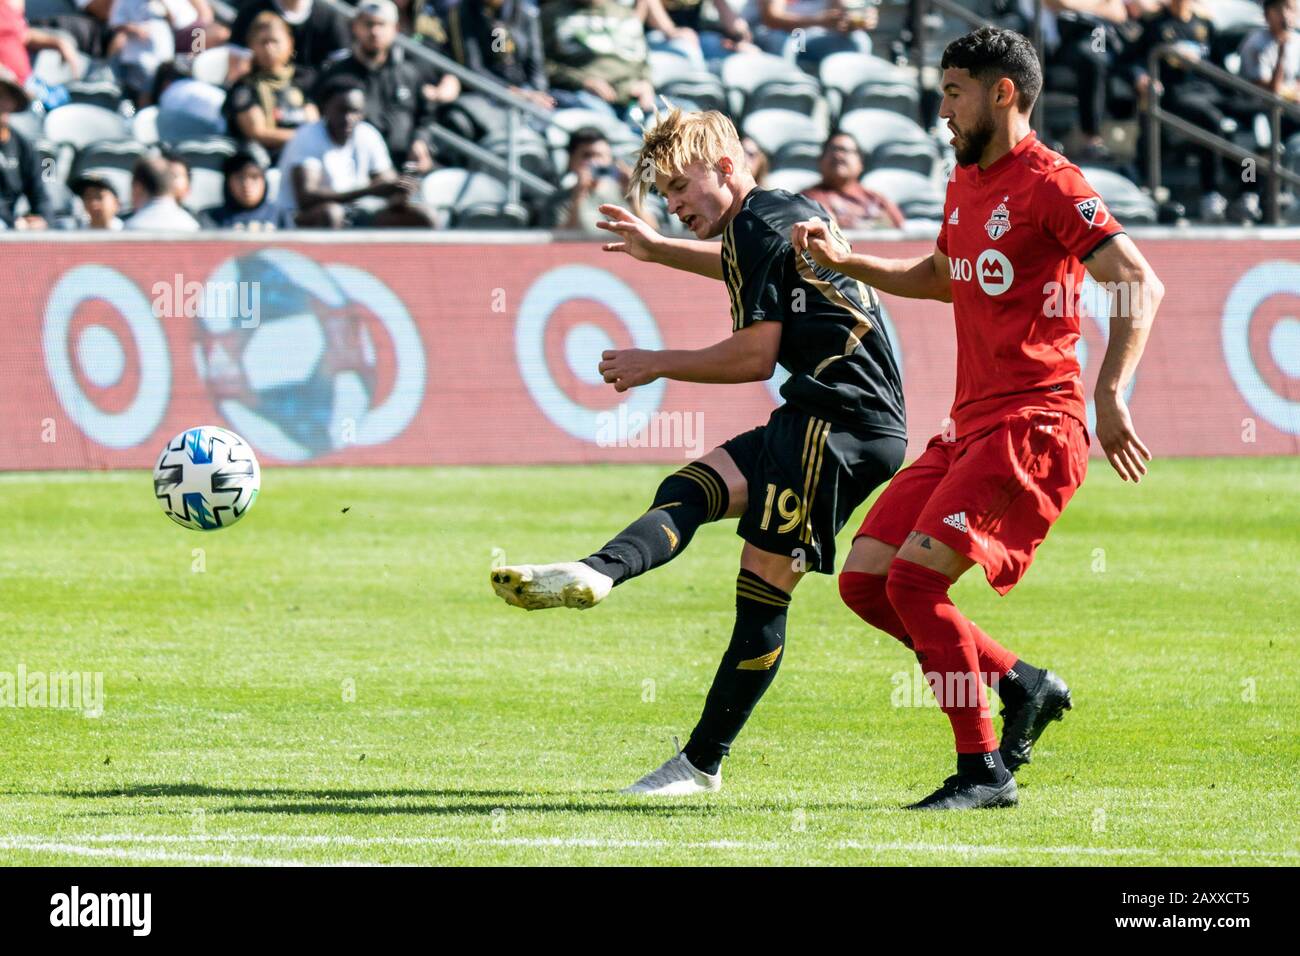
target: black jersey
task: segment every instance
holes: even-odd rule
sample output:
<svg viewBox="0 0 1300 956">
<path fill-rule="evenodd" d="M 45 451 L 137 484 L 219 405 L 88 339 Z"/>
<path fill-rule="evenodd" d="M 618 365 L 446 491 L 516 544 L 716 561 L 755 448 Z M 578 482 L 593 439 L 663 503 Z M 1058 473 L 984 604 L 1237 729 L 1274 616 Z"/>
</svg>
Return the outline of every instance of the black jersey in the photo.
<svg viewBox="0 0 1300 956">
<path fill-rule="evenodd" d="M 859 281 L 817 265 L 806 255 L 796 257 L 789 237 L 793 224 L 815 216 L 828 223 L 837 241 L 846 242 L 821 204 L 786 191 L 755 188 L 746 197 L 740 211 L 723 232 L 722 263 L 731 303 L 734 332 L 763 320 L 783 322 L 778 361 L 791 377 L 780 389 L 782 397 L 794 408 L 857 431 L 907 437 L 900 375 L 875 291 Z"/>
</svg>

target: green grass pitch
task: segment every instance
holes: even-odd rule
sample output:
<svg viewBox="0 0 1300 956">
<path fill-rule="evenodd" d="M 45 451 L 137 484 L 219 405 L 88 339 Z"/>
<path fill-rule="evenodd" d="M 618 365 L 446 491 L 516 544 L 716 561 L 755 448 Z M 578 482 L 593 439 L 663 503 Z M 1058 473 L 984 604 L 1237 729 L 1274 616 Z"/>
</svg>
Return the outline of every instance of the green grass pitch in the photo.
<svg viewBox="0 0 1300 956">
<path fill-rule="evenodd" d="M 732 523 L 705 528 L 676 562 L 622 588 L 593 611 L 525 613 L 498 602 L 487 583 L 492 561 L 553 561 L 585 555 L 643 509 L 665 468 L 636 466 L 428 469 L 269 469 L 258 504 L 239 527 L 206 536 L 174 526 L 158 510 L 145 473 L 0 475 L 0 673 L 102 672 L 103 716 L 59 708 L 0 706 L 0 859 L 9 864 L 256 863 L 603 864 L 1295 864 L 1300 861 L 1300 577 L 1296 572 L 1297 459 L 1158 460 L 1142 486 L 1124 486 L 1099 460 L 1020 587 L 1002 600 L 971 573 L 953 591 L 960 606 L 995 637 L 1072 684 L 1076 709 L 1048 731 L 1021 779 L 1019 809 L 928 816 L 900 811 L 951 773 L 950 729 L 935 706 L 907 706 L 915 662 L 893 639 L 868 629 L 840 604 L 832 577 L 811 575 L 795 593 L 783 669 L 724 765 L 724 791 L 707 799 L 649 802 L 615 792 L 671 754 L 671 735 L 688 735 L 729 634 L 739 542 Z"/>
</svg>

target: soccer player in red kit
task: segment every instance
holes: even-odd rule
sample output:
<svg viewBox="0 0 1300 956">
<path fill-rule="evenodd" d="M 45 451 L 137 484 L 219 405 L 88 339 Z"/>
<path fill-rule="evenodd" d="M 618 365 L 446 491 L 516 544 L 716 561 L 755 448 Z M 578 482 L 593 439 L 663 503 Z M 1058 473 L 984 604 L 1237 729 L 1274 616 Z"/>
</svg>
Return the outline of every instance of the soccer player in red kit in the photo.
<svg viewBox="0 0 1300 956">
<path fill-rule="evenodd" d="M 915 462 L 898 474 L 868 513 L 840 576 L 841 597 L 857 614 L 913 649 L 955 733 L 958 772 L 912 809 L 955 809 L 1014 805 L 1018 801 L 1014 771 L 1029 760 L 1032 747 L 1046 726 L 1070 708 L 1070 690 L 1056 674 L 1030 665 L 989 637 L 957 609 L 947 594 L 953 582 L 977 563 L 994 589 L 1004 595 L 1024 576 L 1036 549 L 1085 476 L 1089 443 L 1086 406 L 1075 345 L 1079 337 L 1078 297 L 1085 271 L 1114 291 L 1109 340 L 1095 392 L 1096 438 L 1122 479 L 1140 481 L 1151 455 L 1135 432 L 1123 394 L 1140 357 L 1164 287 L 1076 166 L 1037 140 L 1028 118 L 1042 84 L 1041 66 L 1029 41 L 1012 31 L 984 28 L 951 42 L 943 56 L 941 115 L 953 133 L 956 158 L 935 253 L 910 261 L 850 253 L 835 245 L 827 226 L 814 218 L 792 228 L 792 245 L 818 262 L 890 294 L 952 301 L 957 335 L 957 382 L 950 423 Z M 1005 708 L 1001 745 L 995 735 L 983 683 L 996 688 Z"/>
</svg>

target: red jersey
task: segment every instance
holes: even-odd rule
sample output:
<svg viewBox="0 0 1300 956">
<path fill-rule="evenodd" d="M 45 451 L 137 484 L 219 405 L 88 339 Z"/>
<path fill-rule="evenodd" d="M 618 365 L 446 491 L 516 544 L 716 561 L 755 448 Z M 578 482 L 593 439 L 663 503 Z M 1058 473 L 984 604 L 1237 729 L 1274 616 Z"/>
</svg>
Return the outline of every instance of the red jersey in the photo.
<svg viewBox="0 0 1300 956">
<path fill-rule="evenodd" d="M 950 260 L 957 343 L 957 381 L 952 416 L 959 437 L 975 433 L 1022 409 L 1041 408 L 1068 413 L 1086 425 L 1086 406 L 1075 346 L 1080 334 L 1078 298 L 1086 271 L 1081 262 L 1109 238 L 1123 231 L 1076 165 L 1042 144 L 1032 132 L 983 171 L 976 164 L 956 167 L 949 181 L 937 247 Z"/>
</svg>

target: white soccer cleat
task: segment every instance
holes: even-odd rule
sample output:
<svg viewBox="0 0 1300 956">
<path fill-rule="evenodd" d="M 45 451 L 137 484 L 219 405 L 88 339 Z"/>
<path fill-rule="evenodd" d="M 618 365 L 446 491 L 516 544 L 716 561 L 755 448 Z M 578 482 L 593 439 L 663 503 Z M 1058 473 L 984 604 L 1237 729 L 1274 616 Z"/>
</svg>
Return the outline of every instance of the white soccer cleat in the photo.
<svg viewBox="0 0 1300 956">
<path fill-rule="evenodd" d="M 492 571 L 491 580 L 494 591 L 509 604 L 529 610 L 557 607 L 587 609 L 602 601 L 609 593 L 614 583 L 611 578 L 578 561 L 542 565 L 523 565 L 497 568 Z"/>
<path fill-rule="evenodd" d="M 626 794 L 642 794 L 658 796 L 682 796 L 720 791 L 722 783 L 720 770 L 717 774 L 707 774 L 694 767 L 682 752 L 678 752 L 675 756 L 631 785 L 619 792 Z"/>
</svg>

